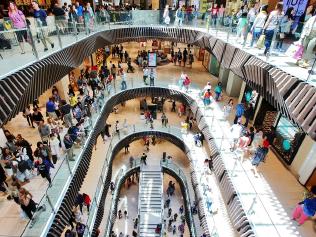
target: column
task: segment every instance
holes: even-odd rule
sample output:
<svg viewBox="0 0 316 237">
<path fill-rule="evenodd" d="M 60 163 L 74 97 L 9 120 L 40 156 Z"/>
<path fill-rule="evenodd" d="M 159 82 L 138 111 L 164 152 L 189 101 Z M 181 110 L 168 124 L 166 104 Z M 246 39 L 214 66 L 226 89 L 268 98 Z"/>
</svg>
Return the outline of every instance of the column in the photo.
<svg viewBox="0 0 316 237">
<path fill-rule="evenodd" d="M 316 166 L 316 161 L 315 157 L 316 149 L 316 143 L 311 137 L 306 135 L 290 167 L 291 171 L 296 175 L 297 175 L 300 183 L 304 185 L 306 183 L 310 176 L 313 172 Z"/>
<path fill-rule="evenodd" d="M 243 81 L 239 76 L 235 74 L 231 71 L 230 70 L 228 77 L 227 83 L 226 90 L 227 95 L 231 97 L 238 97 L 240 94 L 241 88 Z"/>
<path fill-rule="evenodd" d="M 159 0 L 152 0 L 152 10 L 158 10 L 159 8 Z"/>
<path fill-rule="evenodd" d="M 6 144 L 7 140 L 4 133 L 3 128 L 0 128 L 0 147 L 6 147 Z"/>
<path fill-rule="evenodd" d="M 228 79 L 229 73 L 230 70 L 225 68 L 221 66 L 220 65 L 219 74 L 219 82 L 221 82 L 224 89 L 226 87 Z"/>
<path fill-rule="evenodd" d="M 64 100 L 68 101 L 68 91 L 69 79 L 68 74 L 65 76 L 60 80 L 56 83 L 54 85 L 58 90 L 61 99 L 66 99 Z M 38 99 L 40 107 L 45 106 L 50 96 L 51 98 L 52 94 L 52 87 L 47 90 L 41 95 L 40 95 Z"/>
<path fill-rule="evenodd" d="M 241 103 L 244 95 L 246 86 L 246 82 L 244 81 L 242 81 L 242 83 L 239 95 L 238 103 Z"/>
</svg>

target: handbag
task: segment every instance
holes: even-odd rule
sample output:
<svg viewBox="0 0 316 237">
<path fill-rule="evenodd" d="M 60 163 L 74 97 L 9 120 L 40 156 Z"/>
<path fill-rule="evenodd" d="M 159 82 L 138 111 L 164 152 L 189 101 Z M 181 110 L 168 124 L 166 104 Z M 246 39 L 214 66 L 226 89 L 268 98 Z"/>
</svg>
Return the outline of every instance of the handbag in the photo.
<svg viewBox="0 0 316 237">
<path fill-rule="evenodd" d="M 250 31 L 247 35 L 246 42 L 250 42 L 249 43 L 252 41 L 253 35 Z"/>
<path fill-rule="evenodd" d="M 298 60 L 302 59 L 303 54 L 304 50 L 304 46 L 302 45 L 298 45 L 298 47 L 296 51 L 293 56 L 294 59 Z"/>
<path fill-rule="evenodd" d="M 281 32 L 279 34 L 279 38 L 282 39 L 286 38 L 285 37 L 285 33 Z"/>
<path fill-rule="evenodd" d="M 304 48 L 302 45 L 298 44 L 291 44 L 289 48 L 287 50 L 285 54 L 287 56 L 298 60 L 299 58 L 300 60 L 303 54 Z"/>
<path fill-rule="evenodd" d="M 263 33 L 259 38 L 257 42 L 257 47 L 258 49 L 262 49 L 264 45 L 265 40 L 265 36 Z"/>
</svg>

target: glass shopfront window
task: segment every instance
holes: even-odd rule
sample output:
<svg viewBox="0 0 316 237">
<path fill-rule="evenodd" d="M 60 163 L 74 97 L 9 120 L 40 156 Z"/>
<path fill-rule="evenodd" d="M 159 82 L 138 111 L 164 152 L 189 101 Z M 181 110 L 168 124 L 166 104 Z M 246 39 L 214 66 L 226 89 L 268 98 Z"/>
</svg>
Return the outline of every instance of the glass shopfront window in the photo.
<svg viewBox="0 0 316 237">
<path fill-rule="evenodd" d="M 273 145 L 274 149 L 276 150 L 279 156 L 284 161 L 289 165 L 291 164 L 294 158 L 305 135 L 301 129 L 295 125 L 285 117 L 281 116 L 277 124 L 276 129 L 276 138 Z"/>
</svg>

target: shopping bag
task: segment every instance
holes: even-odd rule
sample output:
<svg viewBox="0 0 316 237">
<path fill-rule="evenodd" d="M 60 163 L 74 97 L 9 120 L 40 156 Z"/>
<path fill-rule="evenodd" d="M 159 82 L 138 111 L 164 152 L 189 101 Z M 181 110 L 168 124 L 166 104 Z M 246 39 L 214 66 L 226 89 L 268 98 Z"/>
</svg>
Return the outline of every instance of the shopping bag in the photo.
<svg viewBox="0 0 316 237">
<path fill-rule="evenodd" d="M 263 33 L 259 38 L 257 42 L 257 47 L 258 49 L 262 49 L 264 46 L 265 39 L 265 35 Z"/>
<path fill-rule="evenodd" d="M 253 36 L 254 35 L 250 32 L 247 34 L 246 43 L 251 43 Z"/>
<path fill-rule="evenodd" d="M 302 45 L 298 44 L 294 44 L 296 43 L 292 44 L 291 44 L 289 48 L 287 50 L 285 54 L 287 56 L 298 60 L 301 59 L 303 53 L 304 47 Z"/>
<path fill-rule="evenodd" d="M 168 16 L 164 19 L 164 23 L 168 25 L 169 25 L 170 21 L 170 17 Z"/>
<path fill-rule="evenodd" d="M 298 45 L 298 47 L 294 55 L 293 56 L 294 59 L 298 60 L 302 59 L 303 54 L 304 50 L 304 46 L 302 45 Z"/>
</svg>

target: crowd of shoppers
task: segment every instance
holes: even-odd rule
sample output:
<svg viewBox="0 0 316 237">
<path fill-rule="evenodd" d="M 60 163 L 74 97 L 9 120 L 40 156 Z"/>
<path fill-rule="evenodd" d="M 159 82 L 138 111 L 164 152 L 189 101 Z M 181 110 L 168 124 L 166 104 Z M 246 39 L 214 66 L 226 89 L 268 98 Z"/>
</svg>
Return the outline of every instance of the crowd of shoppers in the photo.
<svg viewBox="0 0 316 237">
<path fill-rule="evenodd" d="M 23 215 L 31 219 L 33 214 L 37 211 L 44 209 L 32 201 L 32 196 L 28 191 L 23 188 L 24 184 L 31 182 L 34 177 L 39 176 L 48 181 L 48 187 L 53 185 L 52 171 L 58 163 L 64 157 L 70 161 L 75 160 L 74 148 L 82 146 L 87 136 L 90 129 L 90 118 L 92 113 L 98 110 L 98 101 L 102 96 L 99 90 L 104 91 L 104 86 L 101 82 L 102 72 L 98 76 L 96 72 L 87 69 L 81 73 L 77 81 L 74 74 L 70 74 L 70 83 L 68 89 L 68 95 L 63 95 L 69 98 L 69 104 L 59 93 L 57 87 L 52 87 L 50 96 L 45 104 L 44 108 L 39 106 L 38 100 L 34 100 L 32 109 L 29 104 L 22 113 L 31 129 L 36 129 L 38 133 L 38 142 L 34 145 L 25 138 L 26 134 L 20 134 L 14 135 L 9 130 L 4 130 L 6 140 L 5 146 L 0 148 L 0 166 L 1 176 L 0 191 L 6 194 L 8 200 L 13 200 L 20 205 Z M 109 136 L 109 131 L 105 131 L 104 135 Z M 25 193 L 19 197 L 19 191 Z M 101 90 L 100 86 L 103 86 Z M 21 197 L 24 197 L 23 201 Z"/>
</svg>

